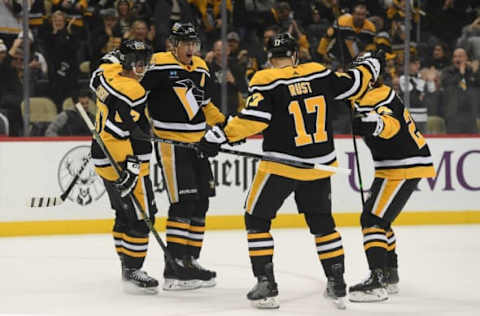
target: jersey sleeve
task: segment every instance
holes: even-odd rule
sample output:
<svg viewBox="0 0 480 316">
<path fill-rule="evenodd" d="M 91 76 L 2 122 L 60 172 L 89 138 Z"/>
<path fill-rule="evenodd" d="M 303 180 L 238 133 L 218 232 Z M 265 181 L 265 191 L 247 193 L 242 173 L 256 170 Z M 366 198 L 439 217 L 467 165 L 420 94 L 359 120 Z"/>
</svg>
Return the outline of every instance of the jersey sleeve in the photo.
<svg viewBox="0 0 480 316">
<path fill-rule="evenodd" d="M 350 69 L 345 73 L 333 72 L 330 73 L 331 90 L 334 96 L 334 100 L 347 100 L 354 101 L 360 99 L 365 93 L 369 88 L 369 84 L 374 76 L 369 69 L 362 65 L 361 66 L 357 66 Z"/>
</svg>

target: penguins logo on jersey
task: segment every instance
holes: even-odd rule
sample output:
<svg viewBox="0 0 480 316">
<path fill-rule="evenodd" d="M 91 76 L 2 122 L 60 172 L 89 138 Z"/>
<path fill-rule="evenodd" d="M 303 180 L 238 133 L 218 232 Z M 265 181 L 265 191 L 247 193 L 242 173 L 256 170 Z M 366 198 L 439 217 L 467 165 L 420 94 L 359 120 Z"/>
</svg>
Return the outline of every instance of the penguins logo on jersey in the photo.
<svg viewBox="0 0 480 316">
<path fill-rule="evenodd" d="M 105 189 L 101 178 L 96 174 L 92 160 L 86 166 L 68 197 L 69 200 L 83 206 L 88 205 L 102 197 L 105 192 Z M 90 146 L 77 146 L 68 151 L 62 159 L 61 159 L 58 170 L 58 182 L 62 192 L 64 192 L 75 176 L 83 163 L 84 163 L 85 159 L 89 159 Z"/>
<path fill-rule="evenodd" d="M 177 96 L 181 102 L 190 120 L 193 119 L 198 111 L 201 107 L 204 99 L 204 91 L 196 86 L 196 84 L 190 79 L 181 79 L 183 80 L 176 81 L 173 88 Z"/>
</svg>

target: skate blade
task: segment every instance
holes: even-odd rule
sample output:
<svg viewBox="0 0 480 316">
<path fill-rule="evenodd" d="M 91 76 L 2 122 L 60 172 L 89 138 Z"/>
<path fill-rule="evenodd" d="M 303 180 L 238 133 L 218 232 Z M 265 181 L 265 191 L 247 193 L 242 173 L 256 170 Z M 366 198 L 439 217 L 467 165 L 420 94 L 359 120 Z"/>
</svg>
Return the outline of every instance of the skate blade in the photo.
<svg viewBox="0 0 480 316">
<path fill-rule="evenodd" d="M 258 309 L 277 309 L 280 307 L 279 303 L 276 298 L 277 297 L 269 297 L 265 298 L 257 300 L 251 300 L 251 302 L 252 306 Z"/>
<path fill-rule="evenodd" d="M 354 302 L 360 303 L 365 302 L 379 302 L 384 301 L 388 299 L 388 294 L 386 290 L 387 289 L 382 288 L 381 289 L 377 289 L 365 291 L 354 291 L 349 293 L 349 301 Z"/>
<path fill-rule="evenodd" d="M 157 287 L 150 287 L 148 288 L 140 287 L 136 285 L 129 282 L 123 282 L 123 289 L 125 293 L 133 295 L 154 295 L 158 293 L 158 291 Z"/>
<path fill-rule="evenodd" d="M 216 280 L 217 279 L 213 278 L 212 279 L 204 281 L 199 281 L 201 282 L 201 286 L 202 288 L 206 288 L 215 287 L 216 285 Z"/>
<path fill-rule="evenodd" d="M 185 291 L 197 289 L 201 287 L 202 287 L 201 281 L 197 280 L 185 280 L 169 279 L 165 279 L 164 282 L 163 286 L 163 290 L 168 291 Z"/>
<path fill-rule="evenodd" d="M 386 288 L 387 292 L 389 295 L 393 294 L 397 294 L 399 293 L 399 289 L 398 284 L 388 284 Z"/>
<path fill-rule="evenodd" d="M 324 297 L 332 302 L 334 306 L 338 309 L 342 310 L 346 309 L 345 297 L 333 297 L 328 295 L 327 291 L 324 292 Z"/>
</svg>

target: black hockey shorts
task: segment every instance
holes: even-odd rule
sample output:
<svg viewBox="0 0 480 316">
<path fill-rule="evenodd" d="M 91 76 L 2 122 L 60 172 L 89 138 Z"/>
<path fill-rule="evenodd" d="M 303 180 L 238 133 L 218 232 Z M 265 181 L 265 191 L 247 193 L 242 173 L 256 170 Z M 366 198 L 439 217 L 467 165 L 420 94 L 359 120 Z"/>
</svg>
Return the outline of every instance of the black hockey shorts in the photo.
<svg viewBox="0 0 480 316">
<path fill-rule="evenodd" d="M 415 190 L 420 179 L 419 178 L 411 179 L 392 179 L 378 178 L 376 177 L 371 187 L 369 196 L 366 202 L 364 213 L 368 213 L 382 219 L 382 221 L 388 226 L 392 223 L 402 210 L 413 192 Z"/>
<path fill-rule="evenodd" d="M 252 183 L 244 205 L 245 211 L 251 215 L 267 219 L 273 219 L 287 197 L 294 192 L 294 197 L 297 207 L 298 213 L 319 214 L 331 214 L 331 185 L 330 178 L 326 178 L 309 181 L 296 180 L 268 173 L 261 171 L 257 171 Z"/>
<path fill-rule="evenodd" d="M 215 195 L 215 183 L 208 158 L 200 158 L 195 150 L 172 145 L 164 143 L 156 143 L 155 150 L 157 159 L 162 169 L 162 173 L 166 186 L 170 203 L 175 203 L 186 200 L 194 200 L 206 197 L 211 197 Z"/>
<path fill-rule="evenodd" d="M 114 188 L 113 182 L 103 179 L 110 201 L 112 209 L 113 209 L 120 213 L 125 214 L 130 221 L 142 220 L 143 217 L 140 211 L 134 205 L 129 195 L 123 198 L 115 187 Z M 152 184 L 148 174 L 144 176 L 140 176 L 134 189 L 133 193 L 143 209 L 149 217 L 153 217 L 157 213 Z"/>
</svg>

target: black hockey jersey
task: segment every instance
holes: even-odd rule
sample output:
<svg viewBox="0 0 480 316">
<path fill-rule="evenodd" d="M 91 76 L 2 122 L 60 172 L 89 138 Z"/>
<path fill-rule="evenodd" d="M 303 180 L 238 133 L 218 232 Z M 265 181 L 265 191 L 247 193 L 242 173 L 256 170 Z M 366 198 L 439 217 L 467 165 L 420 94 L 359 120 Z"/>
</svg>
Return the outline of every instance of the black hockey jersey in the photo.
<svg viewBox="0 0 480 316">
<path fill-rule="evenodd" d="M 364 67 L 360 66 L 351 70 L 347 73 L 335 73 L 318 63 L 312 62 L 296 66 L 268 69 L 257 72 L 251 80 L 249 88 L 249 96 L 246 102 L 246 107 L 234 118 L 230 120 L 224 130 L 230 142 L 234 142 L 249 136 L 263 131 L 263 150 L 265 155 L 333 166 L 338 165 L 334 146 L 331 122 L 332 118 L 332 107 L 339 103 L 333 100 L 349 99 L 354 100 L 362 96 L 366 90 L 372 77 L 371 73 Z M 301 180 L 312 180 L 331 176 L 331 172 L 293 167 L 288 165 L 266 161 L 262 161 L 258 168 L 270 173 Z"/>
<path fill-rule="evenodd" d="M 207 65 L 201 58 L 194 56 L 191 65 L 185 65 L 179 62 L 171 52 L 161 52 L 153 55 L 151 68 L 146 74 L 141 83 L 148 92 L 148 109 L 152 122 L 155 135 L 161 138 L 185 142 L 197 142 L 204 136 L 206 124 L 213 125 L 224 122 L 225 117 L 211 101 L 212 80 Z"/>
<path fill-rule="evenodd" d="M 90 82 L 90 88 L 96 93 L 97 99 L 96 129 L 115 161 L 123 163 L 128 155 L 136 155 L 141 162 L 140 176 L 149 175 L 149 163 L 152 151 L 152 146 L 150 142 L 131 138 L 130 133 L 133 128 L 137 126 L 148 135 L 150 128 L 146 113 L 146 92 L 136 79 L 119 75 L 123 67 L 119 64 L 103 64 L 93 73 Z M 92 158 L 98 174 L 104 178 L 111 181 L 117 180 L 117 176 L 109 161 L 102 151 L 96 140 L 92 140 Z"/>
<path fill-rule="evenodd" d="M 416 128 L 415 123 L 410 114 L 392 88 L 383 85 L 367 92 L 356 104 L 357 111 L 364 112 L 375 111 L 381 116 L 384 123 L 384 130 L 376 137 L 372 136 L 366 137 L 364 139 L 372 154 L 375 167 L 375 177 L 394 179 L 406 179 L 431 177 L 435 176 L 435 171 L 431 154 L 428 146 L 424 137 Z"/>
</svg>

